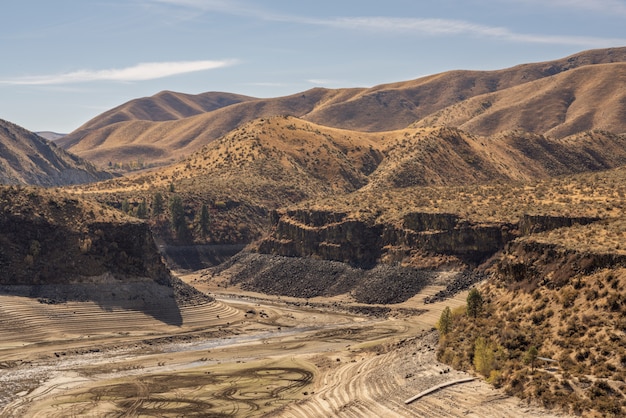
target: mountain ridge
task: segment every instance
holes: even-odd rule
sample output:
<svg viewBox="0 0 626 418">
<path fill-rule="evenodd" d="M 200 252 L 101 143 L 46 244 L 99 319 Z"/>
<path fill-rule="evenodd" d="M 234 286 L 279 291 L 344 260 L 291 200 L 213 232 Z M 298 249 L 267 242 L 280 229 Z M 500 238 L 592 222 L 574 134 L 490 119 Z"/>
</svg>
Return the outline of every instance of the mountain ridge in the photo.
<svg viewBox="0 0 626 418">
<path fill-rule="evenodd" d="M 59 147 L 54 143 L 15 124 L 0 119 L 0 183 L 9 184 L 26 184 L 44 186 L 58 186 L 91 182 L 113 178 L 112 174 L 98 170 L 90 163 L 79 157 Z"/>
<path fill-rule="evenodd" d="M 124 120 L 130 116 L 122 111 L 131 105 L 123 105 L 95 118 L 59 141 L 61 146 L 104 167 L 110 162 L 150 161 L 156 164 L 167 164 L 189 155 L 203 146 L 247 122 L 258 118 L 282 115 L 295 116 L 321 125 L 364 132 L 380 132 L 404 128 L 453 105 L 478 96 L 532 83 L 585 67 L 595 68 L 599 65 L 626 61 L 626 47 L 586 51 L 556 60 L 539 63 L 523 64 L 506 69 L 490 71 L 455 70 L 407 81 L 385 84 L 369 88 L 331 89 L 318 88 L 277 98 L 259 99 L 238 96 L 237 102 L 187 117 L 160 122 L 143 119 Z M 595 98 L 593 102 L 586 103 L 587 107 L 599 112 L 607 105 Z M 177 93 L 163 92 L 160 96 L 183 97 Z M 131 103 L 153 103 L 148 97 Z M 562 118 L 561 109 L 554 109 L 556 119 Z M 529 131 L 541 134 L 547 133 L 529 126 Z M 592 83 L 595 75 L 589 73 L 587 82 Z M 590 123 L 586 130 L 601 128 Z M 625 130 L 621 124 L 616 134 Z M 466 130 L 473 132 L 469 125 Z"/>
</svg>

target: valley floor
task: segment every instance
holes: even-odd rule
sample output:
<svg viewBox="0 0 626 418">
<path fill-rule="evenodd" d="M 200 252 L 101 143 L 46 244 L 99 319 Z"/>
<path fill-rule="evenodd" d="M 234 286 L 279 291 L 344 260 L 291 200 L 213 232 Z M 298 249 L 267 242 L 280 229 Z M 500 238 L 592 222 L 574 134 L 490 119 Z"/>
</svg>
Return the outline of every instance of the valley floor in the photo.
<svg viewBox="0 0 626 418">
<path fill-rule="evenodd" d="M 328 301 L 302 300 L 254 294 L 219 287 L 197 275 L 183 278 L 199 289 L 216 296 L 216 301 L 180 309 L 184 324 L 178 326 L 168 325 L 140 312 L 110 309 L 106 310 L 90 302 L 47 304 L 24 297 L 0 295 L 0 416 L 14 417 L 121 416 L 317 417 L 324 416 L 353 417 L 375 416 L 396 417 L 551 417 L 559 415 L 521 402 L 479 380 L 456 384 L 429 394 L 409 404 L 404 401 L 423 391 L 441 384 L 473 376 L 449 368 L 435 360 L 436 334 L 431 329 L 443 307 L 464 304 L 465 293 L 443 302 L 424 305 L 423 299 L 443 287 L 433 286 L 382 316 L 366 316 L 349 313 L 346 309 L 348 297 Z"/>
</svg>

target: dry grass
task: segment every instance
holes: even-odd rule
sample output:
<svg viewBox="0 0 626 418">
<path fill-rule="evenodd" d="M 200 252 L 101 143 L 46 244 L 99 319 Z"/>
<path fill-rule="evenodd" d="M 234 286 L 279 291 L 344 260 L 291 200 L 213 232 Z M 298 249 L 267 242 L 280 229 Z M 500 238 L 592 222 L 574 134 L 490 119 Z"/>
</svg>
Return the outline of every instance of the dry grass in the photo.
<svg viewBox="0 0 626 418">
<path fill-rule="evenodd" d="M 457 127 L 479 135 L 493 135 L 499 132 L 516 129 L 563 138 L 586 130 L 599 129 L 620 133 L 626 131 L 623 124 L 624 100 L 624 90 L 614 88 L 616 80 L 624 80 L 626 76 L 626 63 L 612 63 L 578 68 L 549 77 L 479 96 L 457 103 L 421 120 L 416 126 L 428 126 L 441 125 Z"/>
<path fill-rule="evenodd" d="M 619 168 L 614 170 L 561 177 L 526 183 L 516 182 L 499 182 L 480 185 L 429 187 L 412 187 L 397 189 L 380 190 L 375 188 L 366 188 L 350 194 L 316 201 L 307 201 L 297 206 L 301 208 L 345 212 L 358 219 L 371 219 L 381 223 L 400 224 L 406 214 L 413 212 L 442 213 L 454 213 L 474 223 L 516 223 L 525 215 L 539 215 L 577 217 L 619 218 L 623 216 L 626 192 L 626 169 Z"/>
</svg>

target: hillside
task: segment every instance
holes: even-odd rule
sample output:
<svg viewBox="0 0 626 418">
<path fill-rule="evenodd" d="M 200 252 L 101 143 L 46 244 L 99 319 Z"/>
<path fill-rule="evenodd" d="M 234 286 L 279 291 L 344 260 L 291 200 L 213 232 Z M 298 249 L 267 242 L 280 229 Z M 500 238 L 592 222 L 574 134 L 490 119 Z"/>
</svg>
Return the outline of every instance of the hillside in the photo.
<svg viewBox="0 0 626 418">
<path fill-rule="evenodd" d="M 104 125 L 100 128 L 89 130 L 78 129 L 59 141 L 59 145 L 102 166 L 112 163 L 127 163 L 140 162 L 146 165 L 157 165 L 170 164 L 183 158 L 198 150 L 203 146 L 254 119 L 278 115 L 289 115 L 302 116 L 310 111 L 330 93 L 323 89 L 314 89 L 306 92 L 279 98 L 250 100 L 185 118 L 162 122 L 135 119 L 125 122 Z M 94 120 L 87 125 L 99 125 L 98 121 Z"/>
<path fill-rule="evenodd" d="M 116 164 L 160 165 L 173 162 L 194 152 L 213 140 L 254 119 L 279 115 L 290 115 L 326 126 L 365 132 L 378 132 L 402 129 L 417 121 L 422 120 L 442 110 L 471 98 L 529 84 L 534 81 L 544 80 L 544 84 L 566 96 L 572 88 L 570 78 L 557 76 L 570 73 L 576 68 L 586 68 L 575 82 L 591 91 L 595 80 L 600 77 L 606 91 L 621 91 L 610 86 L 621 85 L 620 79 L 604 77 L 609 72 L 602 64 L 626 62 L 626 48 L 587 51 L 554 61 L 521 65 L 507 69 L 492 71 L 452 71 L 407 81 L 366 88 L 340 89 L 315 89 L 284 97 L 264 99 L 255 99 L 238 96 L 224 98 L 202 113 L 196 113 L 203 107 L 196 104 L 198 97 L 166 92 L 155 96 L 130 102 L 95 118 L 59 141 L 61 146 L 101 166 Z M 619 115 L 620 107 L 611 101 L 600 100 L 598 94 L 589 94 L 576 101 L 577 115 L 593 112 Z M 610 116 L 610 125 L 605 119 L 589 120 L 578 127 L 579 131 L 610 128 L 617 133 L 624 132 L 623 119 Z M 541 107 L 541 120 L 554 121 L 566 120 L 568 105 Z M 534 113 L 543 97 L 533 92 L 515 112 Z M 536 121 L 525 130 L 539 134 L 545 134 L 556 126 Z M 481 99 L 470 111 L 483 111 L 486 101 Z M 455 117 L 456 111 L 450 110 L 446 120 Z M 463 105 L 459 110 L 462 114 L 467 113 Z M 519 128 L 510 124 L 503 129 Z M 472 126 L 467 126 L 466 131 L 473 133 Z M 568 134 L 573 132 L 574 127 L 569 127 Z"/>
<path fill-rule="evenodd" d="M 626 112 L 626 92 L 621 88 L 626 82 L 626 63 L 611 63 L 577 68 L 546 78 L 471 98 L 446 108 L 417 122 L 415 127 L 436 125 L 455 126 L 478 135 L 493 135 L 503 131 L 515 129 L 562 138 L 588 130 L 599 129 L 616 133 L 626 133 L 623 116 Z"/>
<path fill-rule="evenodd" d="M 53 143 L 35 134 L 9 122 L 0 119 L 0 183 L 7 184 L 25 184 L 45 186 L 59 186 L 93 182 L 114 177 L 109 173 L 97 170 L 93 165 L 74 155 L 58 147 Z"/>
<path fill-rule="evenodd" d="M 457 313 L 452 316 L 450 330 L 442 338 L 438 357 L 456 368 L 468 369 L 473 366 L 493 384 L 504 389 L 509 394 L 577 415 L 590 416 L 623 416 L 626 406 L 625 366 L 626 300 L 626 255 L 622 247 L 625 225 L 623 216 L 617 220 L 558 229 L 517 239 L 509 244 L 495 266 L 491 279 L 479 288 L 485 303 L 476 318 Z M 477 356 L 486 362 L 476 361 Z M 480 348 L 477 341 L 483 341 Z"/>
<path fill-rule="evenodd" d="M 366 184 L 368 175 L 374 170 L 383 157 L 376 147 L 376 138 L 371 134 L 356 134 L 352 132 L 318 126 L 295 118 L 285 117 L 274 117 L 251 122 L 206 146 L 183 161 L 150 173 L 136 174 L 78 188 L 77 192 L 96 195 L 98 199 L 120 207 L 120 202 L 127 199 L 133 212 L 143 200 L 152 208 L 155 194 L 160 193 L 167 205 L 174 196 L 181 197 L 185 205 L 187 222 L 197 241 L 217 243 L 248 243 L 261 235 L 267 225 L 269 210 L 305 199 L 313 199 L 354 191 Z M 197 217 L 203 204 L 210 209 L 211 225 L 206 237 L 200 238 L 197 229 Z M 150 220 L 162 225 L 164 219 L 150 212 Z M 163 230 L 164 237 L 170 239 L 168 230 Z"/>
<path fill-rule="evenodd" d="M 92 194 L 102 201 L 120 208 L 125 200 L 127 212 L 135 214 L 143 204 L 142 215 L 151 221 L 158 236 L 171 243 L 247 244 L 267 233 L 270 212 L 301 202 L 313 202 L 324 206 L 324 211 L 342 211 L 340 202 L 351 200 L 349 211 L 386 213 L 399 202 L 404 201 L 403 193 L 412 194 L 420 186 L 454 187 L 501 182 L 527 182 L 570 174 L 610 169 L 626 164 L 625 137 L 604 132 L 589 132 L 562 141 L 520 132 L 510 132 L 492 137 L 478 137 L 456 129 L 446 128 L 406 129 L 381 133 L 363 133 L 321 126 L 292 117 L 272 117 L 251 122 L 206 146 L 179 163 L 150 172 L 136 174 L 78 188 L 76 192 Z M 167 223 L 170 214 L 168 205 L 175 196 L 180 197 L 185 209 L 185 219 L 189 234 L 181 241 Z M 201 234 L 198 224 L 202 206 L 206 206 L 210 220 Z M 157 193 L 164 202 L 163 214 L 151 211 Z M 397 196 L 381 201 L 380 197 L 397 190 Z"/>
<path fill-rule="evenodd" d="M 149 97 L 135 99 L 109 110 L 87 122 L 78 128 L 75 132 L 90 131 L 120 122 L 137 120 L 154 121 L 163 121 L 180 119 L 215 110 L 238 103 L 255 99 L 251 97 L 231 93 L 215 92 L 208 92 L 194 95 L 168 91 L 163 91 Z"/>
<path fill-rule="evenodd" d="M 384 189 L 413 186 L 429 186 L 478 184 L 497 180 L 510 181 L 529 181 L 563 175 L 608 169 L 626 164 L 626 136 L 602 131 L 582 132 L 565 140 L 529 133 L 522 130 L 506 131 L 490 136 L 478 136 L 456 128 L 421 128 L 386 133 L 382 142 L 385 158 L 374 172 L 369 176 L 367 188 L 379 188 Z"/>
</svg>

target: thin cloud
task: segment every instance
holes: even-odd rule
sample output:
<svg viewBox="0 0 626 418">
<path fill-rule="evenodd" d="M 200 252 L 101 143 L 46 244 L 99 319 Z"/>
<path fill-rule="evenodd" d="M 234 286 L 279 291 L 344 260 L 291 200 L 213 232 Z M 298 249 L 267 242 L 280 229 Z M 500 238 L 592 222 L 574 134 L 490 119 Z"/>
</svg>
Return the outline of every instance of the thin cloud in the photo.
<svg viewBox="0 0 626 418">
<path fill-rule="evenodd" d="M 348 17 L 329 20 L 309 21 L 317 24 L 352 30 L 365 30 L 381 32 L 408 32 L 431 36 L 443 36 L 466 35 L 484 38 L 488 38 L 519 42 L 552 44 L 575 45 L 594 47 L 602 47 L 608 44 L 615 45 L 623 45 L 626 40 L 617 38 L 605 38 L 577 36 L 530 34 L 517 33 L 503 27 L 481 25 L 459 20 L 439 19 L 405 18 L 371 17 Z"/>
<path fill-rule="evenodd" d="M 605 47 L 622 45 L 626 43 L 626 38 L 608 38 L 581 36 L 532 34 L 515 32 L 505 27 L 484 25 L 461 20 L 433 18 L 407 18 L 372 16 L 364 17 L 311 18 L 302 16 L 277 14 L 257 7 L 251 3 L 231 0 L 152 0 L 153 2 L 196 9 L 206 11 L 213 11 L 238 16 L 253 17 L 260 20 L 276 22 L 332 27 L 337 29 L 369 31 L 379 33 L 410 33 L 425 36 L 470 36 L 515 42 L 548 44 L 569 45 L 588 47 Z M 626 14 L 626 5 L 617 0 L 553 0 L 562 6 L 576 8 L 582 10 L 604 11 L 611 10 L 616 14 Z M 537 2 L 540 0 L 516 0 L 520 2 Z"/>
<path fill-rule="evenodd" d="M 311 84 L 318 85 L 334 85 L 341 84 L 340 82 L 336 80 L 326 79 L 308 79 L 307 82 Z"/>
<path fill-rule="evenodd" d="M 4 80 L 0 80 L 0 83 L 14 85 L 50 85 L 69 84 L 100 81 L 130 82 L 135 81 L 144 81 L 162 78 L 189 73 L 217 69 L 237 64 L 237 60 L 204 60 L 200 61 L 161 62 L 141 63 L 131 67 L 116 69 L 94 70 L 82 70 L 59 74 L 36 76 L 28 76 Z"/>
<path fill-rule="evenodd" d="M 576 10 L 586 12 L 593 12 L 599 14 L 610 16 L 614 16 L 618 15 L 622 16 L 626 16 L 626 4 L 621 0 L 552 0 L 548 2 L 544 0 L 515 0 L 521 3 L 530 4 L 533 6 L 545 8 L 547 7 L 571 10 Z"/>
</svg>

